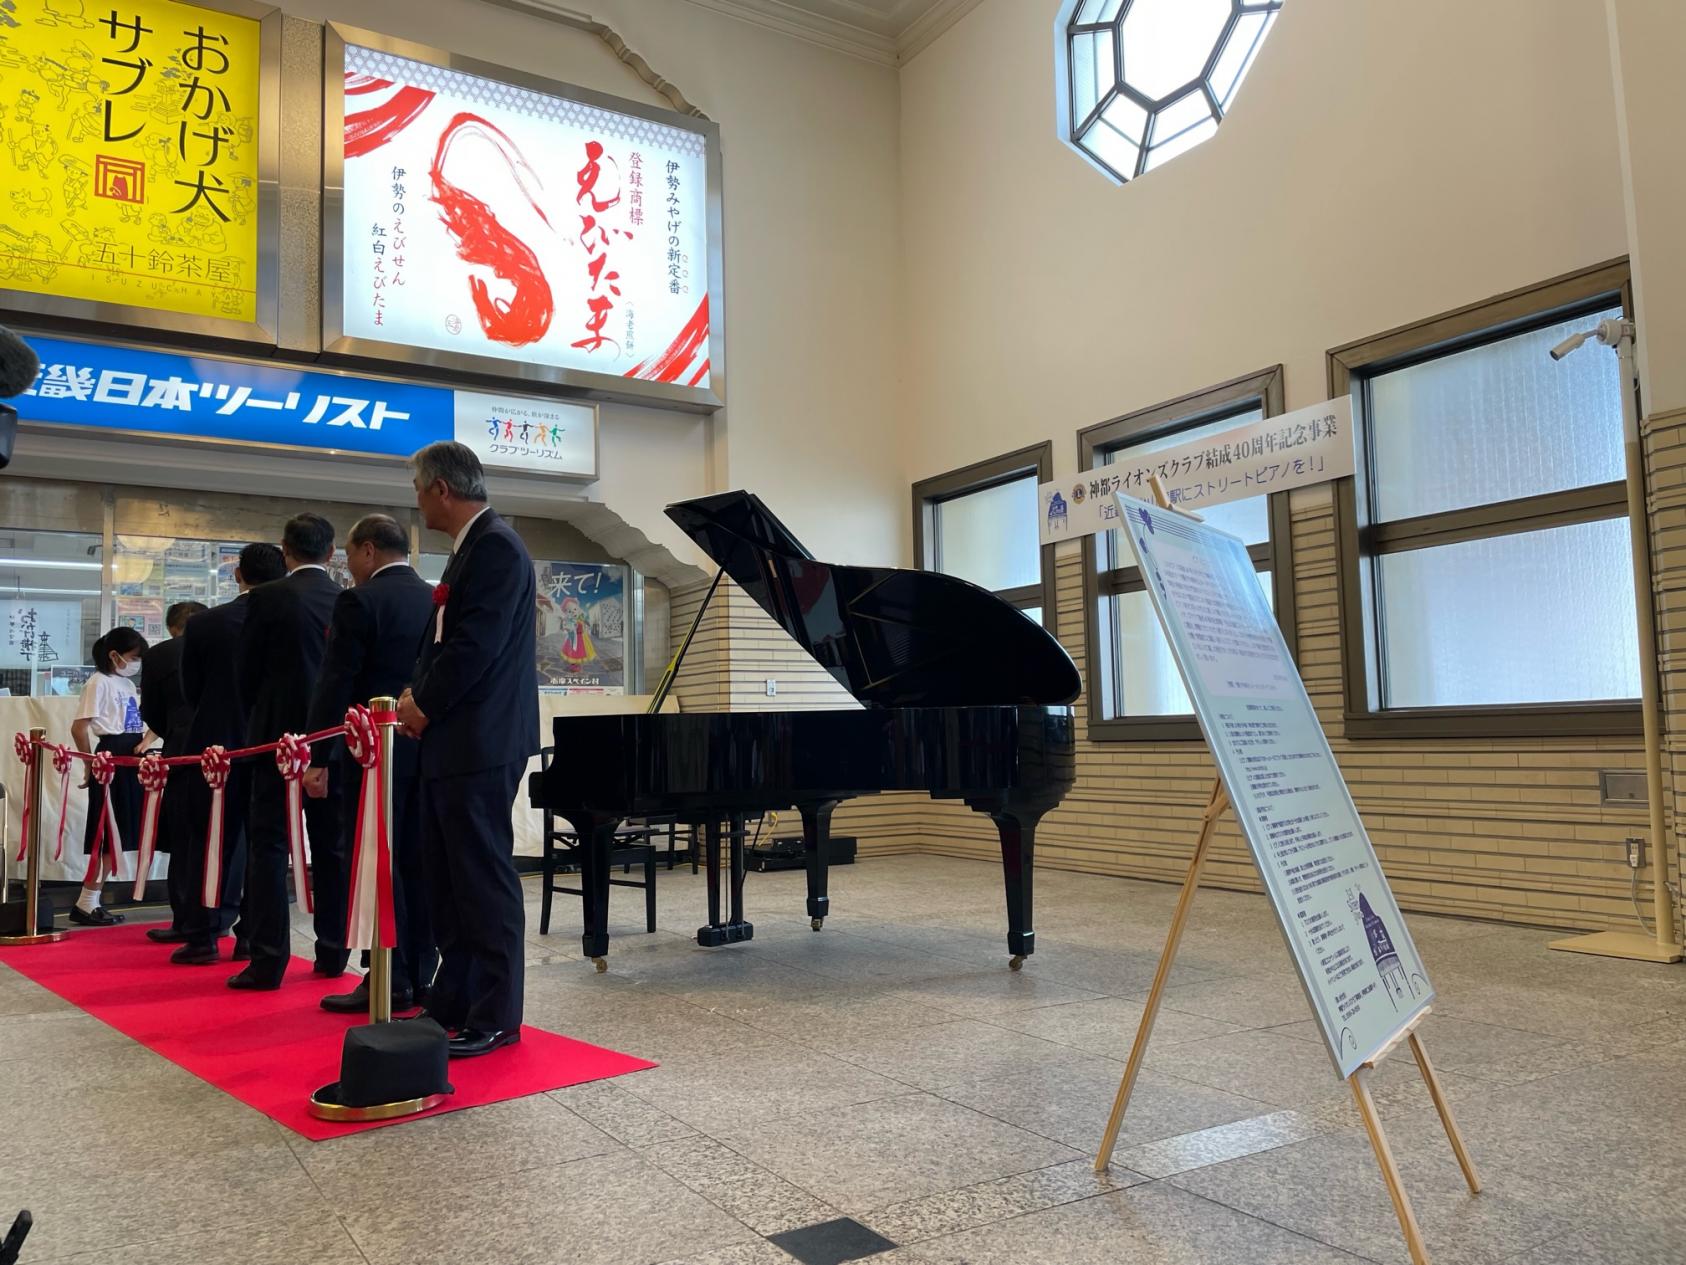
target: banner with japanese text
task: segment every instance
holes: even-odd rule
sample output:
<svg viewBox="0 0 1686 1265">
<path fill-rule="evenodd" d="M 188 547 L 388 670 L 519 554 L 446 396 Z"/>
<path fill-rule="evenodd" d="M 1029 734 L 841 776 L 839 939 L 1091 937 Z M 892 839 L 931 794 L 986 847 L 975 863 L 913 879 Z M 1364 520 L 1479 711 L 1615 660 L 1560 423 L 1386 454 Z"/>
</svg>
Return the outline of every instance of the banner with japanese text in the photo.
<svg viewBox="0 0 1686 1265">
<path fill-rule="evenodd" d="M 7 0 L 0 18 L 0 127 L 14 171 L 7 214 L 0 216 L 0 289 L 250 323 L 257 319 L 260 47 L 260 21 L 172 0 L 116 0 L 96 5 L 78 0 Z"/>
<path fill-rule="evenodd" d="M 1117 452 L 1110 462 L 1068 480 L 1054 480 L 1038 485 L 1039 540 L 1042 546 L 1117 528 L 1119 511 L 1112 495 L 1119 492 L 1138 497 L 1151 496 L 1151 478 L 1159 477 L 1172 504 L 1196 513 L 1208 507 L 1351 476 L 1356 469 L 1350 397 L 1344 396 L 1278 416 L 1244 422 L 1185 443 L 1147 444 Z"/>
<path fill-rule="evenodd" d="M 344 98 L 341 335 L 348 338 L 513 362 L 511 374 L 533 365 L 706 390 L 710 385 L 708 134 L 348 42 L 344 49 Z"/>
<path fill-rule="evenodd" d="M 617 695 L 625 693 L 626 568 L 619 565 L 536 561 L 538 684 L 542 691 Z"/>
</svg>

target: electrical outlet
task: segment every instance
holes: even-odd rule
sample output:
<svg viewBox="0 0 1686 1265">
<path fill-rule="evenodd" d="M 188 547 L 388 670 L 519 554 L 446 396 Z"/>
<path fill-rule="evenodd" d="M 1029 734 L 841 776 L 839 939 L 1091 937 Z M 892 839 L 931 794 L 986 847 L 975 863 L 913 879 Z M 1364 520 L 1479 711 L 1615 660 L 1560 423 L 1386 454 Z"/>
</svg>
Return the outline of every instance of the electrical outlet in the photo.
<svg viewBox="0 0 1686 1265">
<path fill-rule="evenodd" d="M 1640 870 L 1644 864 L 1644 839 L 1637 837 L 1630 837 L 1625 840 L 1626 860 L 1629 867 L 1634 870 Z"/>
<path fill-rule="evenodd" d="M 777 697 L 778 685 L 776 679 L 770 678 L 766 678 L 765 683 L 766 697 Z"/>
</svg>

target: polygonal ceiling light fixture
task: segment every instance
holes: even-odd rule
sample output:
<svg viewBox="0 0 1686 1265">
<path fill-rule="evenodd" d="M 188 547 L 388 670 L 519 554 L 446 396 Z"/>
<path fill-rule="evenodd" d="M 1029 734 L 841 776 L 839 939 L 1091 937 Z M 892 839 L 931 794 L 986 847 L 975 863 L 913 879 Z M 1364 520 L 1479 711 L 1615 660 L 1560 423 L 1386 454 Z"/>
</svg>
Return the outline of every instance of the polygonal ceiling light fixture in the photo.
<svg viewBox="0 0 1686 1265">
<path fill-rule="evenodd" d="M 1062 128 L 1068 140 L 1110 175 L 1122 183 L 1160 165 L 1214 135 L 1282 7 L 1283 0 L 1071 0 L 1064 8 L 1057 36 L 1062 54 Z"/>
</svg>

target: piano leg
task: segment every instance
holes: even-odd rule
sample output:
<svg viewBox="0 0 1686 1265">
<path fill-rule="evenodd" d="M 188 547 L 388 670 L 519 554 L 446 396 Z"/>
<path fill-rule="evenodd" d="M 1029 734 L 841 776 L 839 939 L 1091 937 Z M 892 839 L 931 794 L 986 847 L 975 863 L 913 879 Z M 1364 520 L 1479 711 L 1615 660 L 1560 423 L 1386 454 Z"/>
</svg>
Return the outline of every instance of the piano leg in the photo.
<svg viewBox="0 0 1686 1265">
<path fill-rule="evenodd" d="M 832 800 L 814 805 L 805 805 L 800 808 L 803 826 L 804 852 L 807 880 L 807 908 L 813 932 L 820 931 L 829 912 L 827 851 L 831 817 L 838 801 Z"/>
<path fill-rule="evenodd" d="M 705 827 L 705 876 L 708 910 L 708 926 L 712 928 L 721 926 L 720 856 L 721 846 L 721 826 L 719 820 L 710 820 Z"/>
<path fill-rule="evenodd" d="M 581 841 L 579 852 L 582 901 L 583 952 L 594 964 L 598 972 L 606 971 L 611 866 L 609 858 L 619 821 L 612 818 L 597 818 L 578 813 L 573 823 Z"/>
<path fill-rule="evenodd" d="M 990 813 L 997 828 L 1001 843 L 1007 907 L 1010 968 L 1015 971 L 1021 969 L 1024 959 L 1034 953 L 1035 937 L 1033 926 L 1033 872 L 1035 827 L 1042 813 L 1036 810 L 1001 808 Z"/>
<path fill-rule="evenodd" d="M 717 820 L 707 826 L 709 924 L 696 932 L 698 945 L 712 947 L 753 939 L 753 926 L 743 918 L 743 888 L 745 873 L 745 824 L 741 814 L 731 817 L 728 829 L 729 863 L 729 921 L 722 922 L 720 916 L 720 863 L 721 825 Z"/>
</svg>

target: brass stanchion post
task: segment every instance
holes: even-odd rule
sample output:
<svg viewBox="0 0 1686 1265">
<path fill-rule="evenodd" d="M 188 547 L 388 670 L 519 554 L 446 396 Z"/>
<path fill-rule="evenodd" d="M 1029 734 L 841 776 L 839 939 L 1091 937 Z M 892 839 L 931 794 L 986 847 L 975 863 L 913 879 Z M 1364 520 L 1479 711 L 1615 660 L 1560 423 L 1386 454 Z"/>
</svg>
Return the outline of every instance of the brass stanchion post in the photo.
<svg viewBox="0 0 1686 1265">
<path fill-rule="evenodd" d="M 46 753 L 44 745 L 46 730 L 36 726 L 30 730 L 30 743 L 34 756 L 29 765 L 26 783 L 26 803 L 30 816 L 28 836 L 26 841 L 25 920 L 20 934 L 0 937 L 0 945 L 10 946 L 31 945 L 63 941 L 68 933 L 57 930 L 37 932 L 38 924 L 42 811 Z"/>
<path fill-rule="evenodd" d="M 346 1123 L 395 1119 L 428 1111 L 444 1102 L 453 1089 L 446 1083 L 440 1091 L 393 1101 L 348 1105 L 338 1100 L 340 1082 L 315 1091 L 307 1109 L 312 1116 L 325 1120 Z M 385 877 L 389 885 L 397 881 L 392 869 L 391 833 L 393 824 L 393 766 L 397 700 L 387 695 L 370 699 L 368 705 L 375 726 L 378 775 L 380 779 L 380 806 L 386 825 L 389 844 Z M 391 956 L 394 946 L 380 944 L 380 920 L 377 913 L 368 977 L 370 1027 L 392 1023 Z M 444 1036 L 435 1029 L 441 1047 L 438 1056 L 442 1064 L 445 1058 Z M 387 1035 L 401 1031 L 394 1027 Z"/>
<path fill-rule="evenodd" d="M 393 745 L 397 700 L 389 695 L 370 698 L 369 708 L 376 718 L 376 728 L 381 801 L 381 808 L 389 840 L 394 820 L 392 799 Z M 370 948 L 370 966 L 368 979 L 369 1015 L 371 1023 L 391 1022 L 391 955 L 393 946 L 377 945 Z M 391 867 L 391 849 L 389 845 L 386 878 L 389 888 L 395 880 Z M 379 940 L 379 917 L 376 921 L 376 939 Z"/>
</svg>

